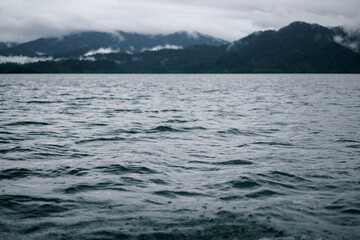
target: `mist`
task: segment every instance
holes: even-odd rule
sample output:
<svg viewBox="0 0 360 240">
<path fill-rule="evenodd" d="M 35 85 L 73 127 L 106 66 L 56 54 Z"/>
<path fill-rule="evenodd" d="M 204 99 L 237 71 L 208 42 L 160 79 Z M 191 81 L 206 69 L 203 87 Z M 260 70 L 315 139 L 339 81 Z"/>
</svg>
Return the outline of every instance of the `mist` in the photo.
<svg viewBox="0 0 360 240">
<path fill-rule="evenodd" d="M 252 32 L 267 29 L 277 29 L 294 21 L 303 21 L 320 24 L 326 26 L 334 26 L 343 25 L 350 29 L 356 29 L 360 24 L 360 2 L 356 0 L 347 0 L 343 1 L 331 0 L 306 1 L 300 0 L 289 1 L 279 0 L 269 1 L 265 0 L 243 1 L 233 0 L 213 1 L 187 0 L 183 1 L 177 0 L 168 1 L 158 0 L 147 1 L 143 0 L 124 0 L 120 1 L 112 0 L 99 1 L 91 0 L 54 0 L 50 1 L 42 0 L 1 0 L 0 5 L 0 41 L 13 42 L 23 42 L 32 40 L 42 37 L 61 36 L 72 32 L 93 30 L 98 31 L 112 32 L 118 30 L 151 34 L 166 34 L 178 31 L 196 31 L 204 33 L 230 41 L 236 40 Z"/>
</svg>

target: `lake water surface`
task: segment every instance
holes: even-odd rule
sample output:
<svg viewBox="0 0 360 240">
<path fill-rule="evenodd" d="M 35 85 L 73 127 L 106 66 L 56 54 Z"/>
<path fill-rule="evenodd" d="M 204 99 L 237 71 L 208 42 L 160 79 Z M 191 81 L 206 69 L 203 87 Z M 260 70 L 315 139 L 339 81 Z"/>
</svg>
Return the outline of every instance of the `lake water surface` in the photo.
<svg viewBox="0 0 360 240">
<path fill-rule="evenodd" d="M 360 75 L 265 75 L 0 75 L 0 239 L 287 239 L 360 239 Z"/>
</svg>

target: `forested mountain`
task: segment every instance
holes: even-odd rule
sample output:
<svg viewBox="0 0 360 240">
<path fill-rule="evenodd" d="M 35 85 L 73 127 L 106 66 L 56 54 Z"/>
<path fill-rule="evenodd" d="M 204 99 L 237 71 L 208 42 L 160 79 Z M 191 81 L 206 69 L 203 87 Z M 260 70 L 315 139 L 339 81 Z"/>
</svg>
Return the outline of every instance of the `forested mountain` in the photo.
<svg viewBox="0 0 360 240">
<path fill-rule="evenodd" d="M 217 60 L 216 65 L 220 67 L 226 72 L 360 72 L 360 54 L 353 49 L 338 42 L 337 39 L 341 37 L 338 28 L 337 31 L 315 24 L 309 24 L 302 22 L 295 22 L 277 31 L 271 31 L 257 32 L 235 42 L 229 47 L 227 52 Z M 346 34 L 343 30 L 341 34 Z"/>
<path fill-rule="evenodd" d="M 180 49 L 194 45 L 211 45 L 218 46 L 229 42 L 196 32 L 177 32 L 172 34 L 164 35 L 159 34 L 155 35 L 151 35 L 134 33 L 130 33 L 118 31 L 113 33 L 99 32 L 84 32 L 76 33 L 56 38 L 42 38 L 32 41 L 24 43 L 8 48 L 4 48 L 0 51 L 0 55 L 5 56 L 16 56 L 43 57 L 64 58 L 85 56 L 90 56 L 99 53 L 109 53 L 113 52 L 130 53 L 136 53 L 148 50 L 173 49 Z"/>
<path fill-rule="evenodd" d="M 318 25 L 301 22 L 295 22 L 276 31 L 272 30 L 256 32 L 230 44 L 216 45 L 198 45 L 186 47 L 182 49 L 166 49 L 155 51 L 141 51 L 130 53 L 113 52 L 105 54 L 100 52 L 92 54 L 90 58 L 70 58 L 26 64 L 22 65 L 9 63 L 0 65 L 0 72 L 22 72 L 67 73 L 162 73 L 292 73 L 360 73 L 359 35 L 347 32 L 342 27 L 329 28 Z M 180 37 L 172 36 L 176 39 L 181 39 Z M 134 42 L 132 46 L 137 46 Z"/>
<path fill-rule="evenodd" d="M 17 45 L 16 43 L 12 42 L 0 42 L 0 51 L 7 49 L 16 45 Z"/>
</svg>

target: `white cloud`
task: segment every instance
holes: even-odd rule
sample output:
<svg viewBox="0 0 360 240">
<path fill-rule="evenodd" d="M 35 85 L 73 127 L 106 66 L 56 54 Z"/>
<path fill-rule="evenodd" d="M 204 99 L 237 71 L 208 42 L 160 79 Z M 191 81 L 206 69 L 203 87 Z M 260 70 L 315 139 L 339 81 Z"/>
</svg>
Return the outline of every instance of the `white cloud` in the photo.
<svg viewBox="0 0 360 240">
<path fill-rule="evenodd" d="M 90 56 L 98 54 L 104 54 L 117 53 L 121 51 L 118 49 L 104 48 L 100 48 L 96 50 L 92 50 L 84 54 L 84 56 Z"/>
<path fill-rule="evenodd" d="M 118 38 L 119 41 L 122 42 L 126 40 L 126 38 L 119 33 L 120 32 L 115 31 L 112 33 L 114 37 Z"/>
<path fill-rule="evenodd" d="M 195 31 L 188 31 L 185 33 L 189 36 L 188 37 L 195 39 L 198 39 L 199 37 L 199 33 Z"/>
<path fill-rule="evenodd" d="M 83 61 L 96 61 L 95 57 L 89 57 L 91 56 L 84 57 L 80 56 L 78 59 L 78 60 Z"/>
<path fill-rule="evenodd" d="M 360 44 L 360 41 L 356 39 L 352 40 L 344 38 L 340 36 L 334 36 L 334 41 L 339 44 L 352 50 L 356 52 L 358 52 Z"/>
<path fill-rule="evenodd" d="M 41 37 L 58 36 L 75 31 L 92 30 L 112 32 L 118 30 L 146 33 L 168 33 L 183 30 L 205 33 L 228 40 L 236 40 L 254 31 L 262 30 L 270 28 L 279 28 L 293 21 L 299 21 L 315 22 L 325 26 L 344 25 L 358 29 L 360 21 L 360 0 L 354 0 L 270 0 L 221 0 L 106 0 L 100 1 L 94 0 L 0 0 L 0 41 L 26 41 Z"/>
<path fill-rule="evenodd" d="M 140 51 L 142 52 L 147 51 L 158 51 L 164 49 L 171 49 L 176 50 L 183 49 L 183 47 L 181 46 L 179 46 L 167 44 L 163 46 L 159 45 L 151 48 L 144 48 Z"/>
<path fill-rule="evenodd" d="M 52 61 L 55 59 L 52 57 L 36 57 L 18 56 L 0 56 L 0 63 L 16 63 L 23 64 L 35 62 L 44 61 Z"/>
<path fill-rule="evenodd" d="M 17 56 L 1 56 L 0 54 L 0 64 L 5 63 L 13 63 L 24 64 L 37 62 L 46 61 L 54 61 L 56 62 L 67 59 L 65 58 L 55 58 L 55 59 L 52 57 L 37 57 Z M 95 57 L 91 56 L 79 56 L 81 57 L 77 58 L 78 60 L 83 61 L 96 61 Z"/>
</svg>

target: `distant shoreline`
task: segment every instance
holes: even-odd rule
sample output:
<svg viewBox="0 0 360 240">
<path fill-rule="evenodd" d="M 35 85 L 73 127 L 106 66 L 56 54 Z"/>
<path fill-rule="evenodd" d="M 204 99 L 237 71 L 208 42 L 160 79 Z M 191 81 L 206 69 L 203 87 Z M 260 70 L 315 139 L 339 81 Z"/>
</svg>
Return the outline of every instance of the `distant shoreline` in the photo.
<svg viewBox="0 0 360 240">
<path fill-rule="evenodd" d="M 328 72 L 320 73 L 276 73 L 268 72 L 270 73 L 263 72 L 265 73 L 95 73 L 79 73 L 73 72 L 75 73 L 0 73 L 0 75 L 360 75 L 360 72 L 356 73 L 326 73 Z"/>
<path fill-rule="evenodd" d="M 98 33 L 85 33 L 67 38 L 61 41 L 52 39 L 40 40 L 15 46 L 0 52 L 5 57 L 1 60 L 0 73 L 85 73 L 166 74 L 231 74 L 235 73 L 254 74 L 289 74 L 360 73 L 360 36 L 349 35 L 342 27 L 329 28 L 316 24 L 310 24 L 303 22 L 294 22 L 276 31 L 270 30 L 254 33 L 231 43 L 225 43 L 206 36 L 202 37 L 204 41 L 197 41 L 200 39 L 184 33 L 180 33 L 170 36 L 173 42 L 168 39 L 159 38 L 156 46 L 145 46 L 150 40 L 149 36 L 128 35 L 130 47 L 142 39 L 142 43 L 137 47 L 138 51 L 128 52 L 120 52 L 118 45 L 108 45 L 114 37 Z M 74 41 L 83 44 L 74 46 Z M 8 59 L 19 61 L 22 63 L 12 62 Z M 187 44 L 181 44 L 184 40 Z M 92 43 L 90 39 L 95 39 Z"/>
</svg>

